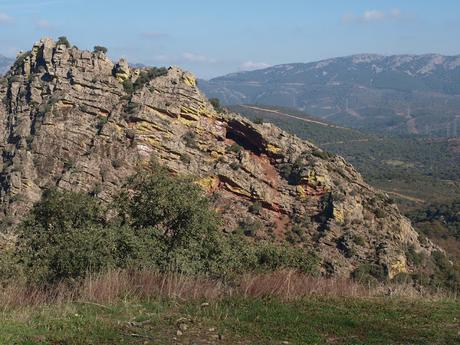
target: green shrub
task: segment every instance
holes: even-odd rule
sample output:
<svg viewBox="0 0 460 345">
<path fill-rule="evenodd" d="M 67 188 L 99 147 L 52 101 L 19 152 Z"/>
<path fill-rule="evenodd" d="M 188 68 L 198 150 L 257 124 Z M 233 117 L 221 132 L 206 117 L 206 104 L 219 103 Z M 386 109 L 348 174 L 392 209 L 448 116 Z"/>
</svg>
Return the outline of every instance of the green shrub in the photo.
<svg viewBox="0 0 460 345">
<path fill-rule="evenodd" d="M 313 150 L 315 151 L 312 151 L 312 155 L 319 158 L 324 159 L 328 159 L 334 156 L 334 154 L 326 151 L 317 150 Z"/>
<path fill-rule="evenodd" d="M 57 45 L 64 45 L 68 48 L 72 47 L 71 46 L 70 42 L 68 41 L 67 37 L 63 36 L 59 36 L 57 41 Z"/>
<path fill-rule="evenodd" d="M 124 79 L 122 86 L 123 84 L 124 91 L 129 94 L 132 94 L 134 91 L 134 86 L 131 80 L 130 79 L 126 79 L 125 81 Z"/>
<path fill-rule="evenodd" d="M 379 281 L 384 281 L 386 278 L 386 273 L 384 268 L 380 265 L 369 263 L 365 263 L 357 267 L 352 273 L 352 277 L 357 281 L 363 283 L 376 283 Z"/>
<path fill-rule="evenodd" d="M 259 221 L 253 221 L 249 219 L 245 219 L 240 221 L 237 229 L 236 232 L 244 235 L 250 237 L 255 237 L 258 231 L 261 229 L 262 225 Z"/>
<path fill-rule="evenodd" d="M 423 261 L 423 255 L 419 253 L 416 252 L 415 249 L 414 245 L 409 245 L 406 250 L 405 253 L 407 260 L 409 264 L 414 266 L 417 267 L 421 265 Z"/>
<path fill-rule="evenodd" d="M 250 212 L 256 215 L 259 215 L 263 207 L 260 201 L 256 201 L 250 205 L 248 209 L 249 211 Z"/>
<path fill-rule="evenodd" d="M 150 67 L 150 68 L 142 70 L 133 85 L 134 90 L 138 90 L 139 89 L 147 83 L 152 80 L 158 77 L 166 75 L 168 73 L 168 69 L 167 69 L 163 67 L 158 68 L 156 67 Z"/>
<path fill-rule="evenodd" d="M 98 45 L 94 47 L 93 52 L 96 53 L 102 52 L 102 53 L 106 54 L 108 50 L 106 47 L 100 46 L 98 46 Z"/>
<path fill-rule="evenodd" d="M 186 153 L 182 153 L 180 156 L 180 159 L 183 163 L 188 164 L 191 162 L 191 157 L 190 155 Z"/>
<path fill-rule="evenodd" d="M 192 131 L 187 131 L 182 137 L 182 138 L 184 141 L 186 146 L 192 148 L 197 148 L 196 137 L 196 133 Z"/>
<path fill-rule="evenodd" d="M 3 283 L 8 283 L 13 281 L 17 281 L 20 277 L 20 267 L 14 255 L 14 251 L 9 248 L 0 248 L 0 288 Z"/>
<path fill-rule="evenodd" d="M 241 168 L 241 164 L 238 162 L 231 162 L 229 165 L 231 169 L 236 171 L 240 169 Z"/>
<path fill-rule="evenodd" d="M 233 143 L 233 144 L 229 146 L 226 148 L 226 152 L 231 153 L 229 152 L 237 153 L 241 152 L 242 148 L 239 144 L 235 143 Z"/>
<path fill-rule="evenodd" d="M 60 192 L 56 190 L 52 190 L 45 193 L 41 201 L 35 205 L 29 216 L 21 225 L 18 232 L 17 256 L 24 267 L 30 280 L 44 282 L 49 282 L 69 278 L 77 278 L 85 275 L 88 270 L 98 270 L 110 264 L 110 246 L 108 246 L 108 234 L 104 227 L 104 223 L 101 217 L 101 211 L 95 200 L 88 196 L 70 192 Z"/>
<path fill-rule="evenodd" d="M 359 235 L 355 234 L 352 237 L 353 241 L 356 245 L 363 246 L 365 245 L 365 241 L 363 237 Z"/>
<path fill-rule="evenodd" d="M 127 224 L 135 229 L 152 229 L 151 234 L 164 250 L 159 254 L 154 263 L 162 269 L 174 267 L 178 270 L 188 272 L 205 272 L 213 265 L 213 261 L 218 261 L 221 250 L 221 233 L 219 229 L 220 219 L 215 211 L 210 206 L 209 200 L 205 197 L 199 187 L 184 178 L 170 176 L 168 172 L 156 164 L 152 164 L 150 173 L 142 172 L 133 177 L 128 185 L 130 192 L 122 194 L 117 202 L 120 212 L 123 216 L 123 223 Z"/>
<path fill-rule="evenodd" d="M 125 107 L 125 112 L 129 114 L 134 114 L 139 111 L 140 104 L 133 102 L 129 102 Z"/>
<path fill-rule="evenodd" d="M 221 112 L 222 110 L 220 103 L 220 100 L 217 98 L 210 98 L 209 101 L 213 107 L 217 112 Z"/>
<path fill-rule="evenodd" d="M 383 210 L 379 208 L 374 210 L 374 214 L 375 214 L 377 218 L 384 218 L 386 215 L 385 211 L 383 211 Z"/>
<path fill-rule="evenodd" d="M 301 248 L 294 247 L 287 245 L 283 245 L 267 243 L 256 245 L 256 253 L 257 261 L 256 266 L 259 270 L 263 269 L 272 271 L 283 268 L 289 268 L 296 269 L 303 272 L 313 274 L 317 272 L 319 265 L 319 259 L 313 252 L 308 252 Z"/>
</svg>

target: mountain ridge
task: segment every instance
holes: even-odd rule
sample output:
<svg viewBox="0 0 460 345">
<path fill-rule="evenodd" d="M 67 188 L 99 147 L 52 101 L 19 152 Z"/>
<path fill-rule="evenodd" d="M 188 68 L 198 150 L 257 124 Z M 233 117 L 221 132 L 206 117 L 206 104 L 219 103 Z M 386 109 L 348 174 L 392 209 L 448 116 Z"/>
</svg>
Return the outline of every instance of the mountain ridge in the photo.
<svg viewBox="0 0 460 345">
<path fill-rule="evenodd" d="M 415 55 L 387 55 L 359 54 L 307 63 L 282 64 L 259 70 L 234 73 L 209 80 L 200 80 L 199 85 L 208 97 L 219 98 L 225 105 L 246 104 L 255 104 L 281 106 L 299 109 L 344 126 L 361 129 L 385 131 L 396 133 L 421 133 L 448 136 L 457 131 L 460 103 L 460 56 L 445 56 L 437 54 Z"/>
<path fill-rule="evenodd" d="M 14 61 L 14 59 L 4 56 L 1 53 L 0 55 L 0 75 L 1 75 L 7 72 Z"/>
</svg>

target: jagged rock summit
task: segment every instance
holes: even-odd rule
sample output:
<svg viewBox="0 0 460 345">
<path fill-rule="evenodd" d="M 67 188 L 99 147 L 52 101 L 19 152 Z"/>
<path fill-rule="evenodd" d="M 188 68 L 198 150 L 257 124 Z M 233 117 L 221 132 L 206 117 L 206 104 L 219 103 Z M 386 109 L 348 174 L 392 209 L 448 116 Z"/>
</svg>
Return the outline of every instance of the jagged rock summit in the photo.
<svg viewBox="0 0 460 345">
<path fill-rule="evenodd" d="M 134 173 L 153 157 L 174 173 L 190 175 L 209 193 L 225 219 L 225 231 L 232 231 L 240 225 L 252 228 L 251 236 L 261 239 L 290 242 L 316 250 L 322 259 L 324 272 L 333 275 L 347 275 L 363 263 L 373 262 L 385 267 L 389 277 L 410 270 L 405 253 L 407 246 L 428 253 L 435 249 L 428 240 L 422 243 L 408 221 L 386 195 L 368 186 L 357 172 L 341 157 L 328 154 L 311 144 L 285 132 L 270 124 L 255 124 L 236 114 L 216 111 L 198 89 L 194 76 L 175 67 L 164 69 L 146 68 L 132 69 L 124 59 L 115 64 L 102 52 L 88 52 L 43 38 L 30 51 L 21 55 L 2 81 L 0 91 L 3 102 L 0 107 L 0 145 L 2 152 L 0 171 L 0 206 L 4 220 L 18 220 L 40 197 L 43 190 L 50 187 L 91 193 L 108 203 L 128 176 Z"/>
</svg>

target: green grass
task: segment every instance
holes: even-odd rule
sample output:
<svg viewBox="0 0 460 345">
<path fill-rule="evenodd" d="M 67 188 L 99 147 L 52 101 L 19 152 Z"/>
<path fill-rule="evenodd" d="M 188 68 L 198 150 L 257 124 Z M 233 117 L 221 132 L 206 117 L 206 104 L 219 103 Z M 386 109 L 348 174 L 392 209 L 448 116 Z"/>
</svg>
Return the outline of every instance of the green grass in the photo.
<svg viewBox="0 0 460 345">
<path fill-rule="evenodd" d="M 0 344 L 175 344 L 174 337 L 183 344 L 203 344 L 208 343 L 231 344 L 280 344 L 284 341 L 295 344 L 458 344 L 460 340 L 460 306 L 458 302 L 427 302 L 378 298 L 372 299 L 358 299 L 312 298 L 286 303 L 273 299 L 253 299 L 230 298 L 219 301 L 211 302 L 209 306 L 203 307 L 200 302 L 148 301 L 131 301 L 106 306 L 78 303 L 22 309 L 0 313 Z M 188 326 L 181 336 L 176 335 L 179 323 L 184 323 Z M 223 339 L 217 340 L 219 334 Z"/>
</svg>

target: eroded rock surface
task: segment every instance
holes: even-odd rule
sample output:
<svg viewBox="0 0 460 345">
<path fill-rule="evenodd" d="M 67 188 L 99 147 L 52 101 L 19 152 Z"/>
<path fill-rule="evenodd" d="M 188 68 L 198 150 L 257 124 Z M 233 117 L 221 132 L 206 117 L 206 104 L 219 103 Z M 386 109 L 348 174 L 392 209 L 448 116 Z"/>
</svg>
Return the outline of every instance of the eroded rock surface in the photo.
<svg viewBox="0 0 460 345">
<path fill-rule="evenodd" d="M 153 76 L 144 69 L 131 69 L 124 59 L 115 64 L 102 53 L 91 53 L 57 44 L 48 38 L 35 43 L 31 51 L 20 56 L 0 85 L 0 95 L 4 101 L 0 108 L 0 145 L 2 152 L 0 171 L 0 205 L 4 219 L 19 220 L 39 197 L 44 189 L 55 186 L 62 189 L 92 193 L 107 203 L 127 178 L 153 157 L 174 173 L 191 175 L 211 196 L 226 221 L 224 231 L 234 231 L 241 223 L 256 225 L 255 237 L 277 241 L 288 240 L 296 245 L 315 249 L 322 258 L 324 274 L 347 275 L 362 263 L 373 262 L 385 266 L 390 277 L 409 269 L 404 251 L 410 244 L 418 251 L 430 252 L 435 248 L 428 240 L 422 243 L 408 221 L 386 195 L 370 187 L 344 158 L 330 155 L 311 144 L 285 132 L 270 124 L 255 124 L 237 114 L 217 113 L 197 88 L 194 75 L 174 67 L 149 79 L 144 83 L 135 83 L 143 74 Z"/>
</svg>

